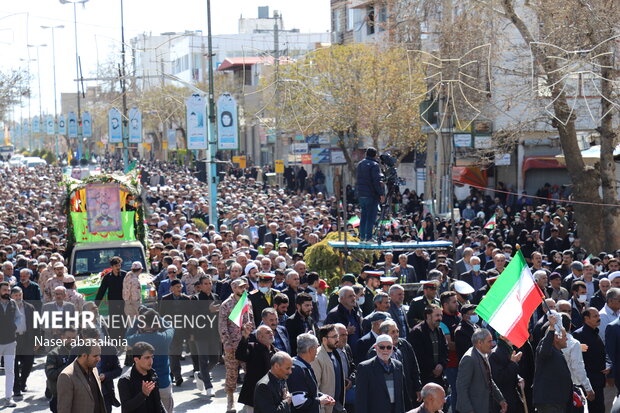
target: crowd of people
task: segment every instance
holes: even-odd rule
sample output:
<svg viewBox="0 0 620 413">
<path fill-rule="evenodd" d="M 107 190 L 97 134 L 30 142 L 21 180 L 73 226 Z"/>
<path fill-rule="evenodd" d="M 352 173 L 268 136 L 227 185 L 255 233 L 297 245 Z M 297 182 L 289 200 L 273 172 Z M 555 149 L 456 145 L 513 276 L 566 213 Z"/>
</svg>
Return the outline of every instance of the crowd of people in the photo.
<svg viewBox="0 0 620 413">
<path fill-rule="evenodd" d="M 5 404 L 11 408 L 28 387 L 28 378 L 35 362 L 44 356 L 50 409 L 54 412 L 110 412 L 116 405 L 128 412 L 173 412 L 175 387 L 188 386 L 180 367 L 191 362 L 193 383 L 204 397 L 215 397 L 211 370 L 223 363 L 227 412 L 234 412 L 236 402 L 245 405 L 245 412 L 441 412 L 577 412 L 585 402 L 590 412 L 610 411 L 620 385 L 620 251 L 596 252 L 583 249 L 569 203 L 542 202 L 524 196 L 517 198 L 474 190 L 461 204 L 462 212 L 452 240 L 452 222 L 427 214 L 410 191 L 401 194 L 387 236 L 391 241 L 453 240 L 452 251 L 384 251 L 365 264 L 360 273 L 343 275 L 338 285 L 329 286 L 322 268 L 311 268 L 304 260 L 305 252 L 337 229 L 338 199 L 324 191 L 300 189 L 299 173 L 290 172 L 285 189 L 264 181 L 261 174 L 228 174 L 218 186 L 218 221 L 210 220 L 206 187 L 185 167 L 155 161 L 141 165 L 148 217 L 148 265 L 113 257 L 94 302 L 79 293 L 64 256 L 66 221 L 60 199 L 64 199 L 60 168 L 49 166 L 34 170 L 2 169 L 0 175 L 5 183 L 0 189 L 0 259 L 3 277 L 0 283 L 0 351 L 4 364 Z M 530 339 L 518 349 L 477 315 L 477 306 L 520 248 L 545 299 L 530 319 Z M 99 308 L 104 296 L 125 303 L 119 311 L 145 317 L 146 325 L 115 329 L 62 329 L 45 332 L 59 344 L 40 350 L 33 345 L 34 328 L 29 321 L 34 312 L 89 312 L 99 320 Z M 218 317 L 216 329 L 192 331 L 163 327 L 158 319 L 183 312 L 189 302 Z M 349 218 L 383 202 L 381 188 L 357 191 L 358 201 L 345 206 Z M 94 339 L 109 336 L 126 338 L 127 348 L 91 345 L 71 346 L 77 338 Z M 143 304 L 137 274 L 150 273 L 156 292 L 155 304 Z M 363 228 L 347 227 L 349 234 L 373 242 L 372 218 L 364 217 Z M 495 227 L 484 229 L 484 225 L 491 215 L 497 216 Z M 369 155 L 366 166 L 376 161 Z"/>
</svg>

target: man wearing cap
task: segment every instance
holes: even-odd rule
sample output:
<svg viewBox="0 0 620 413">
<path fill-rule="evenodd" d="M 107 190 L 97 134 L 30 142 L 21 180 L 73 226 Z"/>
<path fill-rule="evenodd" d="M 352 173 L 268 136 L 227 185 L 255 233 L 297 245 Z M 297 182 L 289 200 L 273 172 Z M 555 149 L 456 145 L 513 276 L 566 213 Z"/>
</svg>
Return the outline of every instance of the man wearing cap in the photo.
<svg viewBox="0 0 620 413">
<path fill-rule="evenodd" d="M 364 289 L 364 303 L 360 306 L 363 316 L 368 316 L 374 309 L 373 297 L 377 294 L 377 289 L 380 285 L 381 271 L 366 270 L 365 272 L 366 276 L 366 283 Z"/>
<path fill-rule="evenodd" d="M 547 292 L 550 297 L 555 301 L 564 300 L 569 300 L 569 295 L 568 290 L 561 286 L 562 280 L 561 274 L 557 272 L 552 272 L 548 277 L 550 286 L 547 288 Z"/>
<path fill-rule="evenodd" d="M 275 278 L 275 274 L 259 272 L 257 273 L 258 285 L 258 289 L 250 292 L 249 297 L 250 301 L 251 301 L 254 313 L 254 319 L 257 320 L 261 319 L 262 310 L 271 306 L 272 308 L 273 298 L 276 292 L 271 287 L 272 283 Z"/>
<path fill-rule="evenodd" d="M 472 296 L 475 292 L 474 288 L 464 281 L 460 280 L 456 280 L 450 288 L 456 292 L 457 305 L 459 309 L 464 305 L 470 303 L 473 297 Z"/>
<path fill-rule="evenodd" d="M 413 326 L 424 320 L 424 309 L 429 305 L 434 304 L 439 305 L 440 303 L 437 297 L 437 291 L 439 283 L 436 279 L 429 281 L 421 281 L 423 288 L 423 295 L 416 297 L 411 301 L 409 309 L 407 313 L 407 321 L 410 326 Z"/>
<path fill-rule="evenodd" d="M 578 261 L 574 261 L 569 264 L 570 273 L 563 278 L 562 285 L 565 288 L 570 291 L 573 282 L 579 280 L 583 280 L 583 273 L 584 267 L 582 263 Z M 560 266 L 555 270 L 561 273 L 559 270 Z"/>
<path fill-rule="evenodd" d="M 233 293 L 221 304 L 219 312 L 218 325 L 220 336 L 224 349 L 224 358 L 226 371 L 225 388 L 227 395 L 227 411 L 234 411 L 234 393 L 237 385 L 238 371 L 240 365 L 239 361 L 235 358 L 235 351 L 242 336 L 242 332 L 241 328 L 231 321 L 229 317 L 232 311 L 245 292 L 247 287 L 247 281 L 242 278 L 237 278 L 231 282 L 231 286 Z M 250 307 L 250 311 L 243 313 L 241 317 L 241 326 L 251 323 L 254 327 L 253 311 L 251 307 L 251 302 L 247 302 Z"/>
<path fill-rule="evenodd" d="M 461 307 L 461 315 L 462 319 L 456 327 L 454 333 L 454 340 L 457 360 L 460 360 L 465 353 L 471 346 L 471 337 L 473 334 L 474 330 L 478 328 L 479 316 L 475 313 L 476 305 L 472 304 L 466 304 Z"/>
<path fill-rule="evenodd" d="M 391 319 L 389 313 L 385 312 L 375 311 L 366 318 L 371 326 L 371 330 L 358 341 L 356 350 L 354 353 L 354 360 L 356 364 L 358 364 L 368 359 L 368 352 L 376 342 L 376 338 L 380 335 L 380 329 L 381 323 L 387 319 Z"/>
<path fill-rule="evenodd" d="M 450 399 L 450 404 L 455 412 L 457 396 L 456 391 L 456 381 L 458 370 L 459 359 L 457 357 L 456 347 L 454 337 L 454 333 L 457 326 L 461 322 L 461 317 L 458 311 L 457 293 L 454 291 L 448 291 L 441 294 L 440 298 L 440 302 L 442 309 L 442 319 L 440 326 L 446 340 L 448 347 L 448 359 L 446 367 L 446 377 L 451 389 L 453 389 Z"/>
<path fill-rule="evenodd" d="M 140 307 L 142 300 L 142 290 L 139 278 L 139 276 L 142 272 L 143 268 L 140 261 L 134 261 L 131 266 L 131 271 L 127 273 L 123 281 L 123 290 L 122 295 L 124 303 L 124 311 L 126 316 L 137 316 L 139 307 Z"/>
<path fill-rule="evenodd" d="M 406 391 L 405 380 L 402 363 L 392 357 L 394 347 L 392 338 L 387 334 L 383 334 L 377 337 L 375 344 L 376 356 L 359 364 L 356 373 L 355 412 L 360 413 L 386 412 L 395 413 L 403 413 L 410 409 L 409 397 L 405 395 Z"/>
<path fill-rule="evenodd" d="M 75 279 L 72 275 L 68 274 L 64 278 L 64 286 L 66 289 L 67 296 L 65 300 L 75 305 L 75 311 L 81 312 L 85 301 L 84 299 L 84 295 L 78 292 L 77 293 L 77 288 L 75 284 Z"/>
</svg>

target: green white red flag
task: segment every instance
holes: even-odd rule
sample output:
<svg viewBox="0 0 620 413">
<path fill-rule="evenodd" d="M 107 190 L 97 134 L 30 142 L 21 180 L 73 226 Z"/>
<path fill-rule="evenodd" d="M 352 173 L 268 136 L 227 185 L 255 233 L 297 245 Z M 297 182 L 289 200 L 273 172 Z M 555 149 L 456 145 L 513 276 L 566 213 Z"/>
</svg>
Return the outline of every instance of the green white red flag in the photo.
<svg viewBox="0 0 620 413">
<path fill-rule="evenodd" d="M 495 229 L 496 225 L 496 215 L 494 214 L 485 225 L 484 228 L 485 229 Z"/>
<path fill-rule="evenodd" d="M 350 218 L 347 223 L 350 225 L 352 225 L 354 227 L 358 227 L 360 224 L 360 219 L 358 216 L 354 216 Z"/>
<path fill-rule="evenodd" d="M 528 326 L 532 314 L 544 299 L 544 295 L 536 283 L 520 249 L 495 282 L 485 297 L 477 307 L 476 313 L 501 335 L 507 337 L 516 347 L 521 347 L 529 337 Z"/>
<path fill-rule="evenodd" d="M 236 325 L 240 328 L 242 327 L 242 319 L 244 314 L 249 312 L 249 301 L 246 290 L 243 294 L 233 309 L 228 318 Z"/>
</svg>

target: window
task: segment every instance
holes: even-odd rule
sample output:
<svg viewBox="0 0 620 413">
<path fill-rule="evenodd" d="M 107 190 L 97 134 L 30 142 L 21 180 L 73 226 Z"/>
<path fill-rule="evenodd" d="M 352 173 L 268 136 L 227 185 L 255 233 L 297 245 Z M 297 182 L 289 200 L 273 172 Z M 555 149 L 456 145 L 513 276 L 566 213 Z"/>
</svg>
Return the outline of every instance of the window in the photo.
<svg viewBox="0 0 620 413">
<path fill-rule="evenodd" d="M 354 30 L 354 24 L 355 14 L 354 16 L 355 9 L 351 8 L 347 5 L 345 5 L 346 21 L 346 30 L 349 31 Z"/>
<path fill-rule="evenodd" d="M 387 11 L 387 6 L 384 5 L 379 8 L 378 15 L 377 26 L 378 32 L 386 31 L 387 27 L 387 22 L 388 18 Z"/>
<path fill-rule="evenodd" d="M 375 11 L 374 6 L 368 6 L 366 9 L 366 16 L 367 34 L 372 36 L 375 32 Z"/>
<path fill-rule="evenodd" d="M 342 8 L 332 9 L 332 31 L 335 32 L 341 32 L 342 30 Z"/>
</svg>

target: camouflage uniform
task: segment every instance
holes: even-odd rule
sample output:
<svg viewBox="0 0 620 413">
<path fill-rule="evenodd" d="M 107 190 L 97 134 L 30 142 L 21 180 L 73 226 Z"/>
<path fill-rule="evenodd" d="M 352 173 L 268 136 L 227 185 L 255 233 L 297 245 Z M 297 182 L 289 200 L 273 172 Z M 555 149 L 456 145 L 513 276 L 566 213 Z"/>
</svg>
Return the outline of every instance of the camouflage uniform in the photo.
<svg viewBox="0 0 620 413">
<path fill-rule="evenodd" d="M 195 284 L 199 279 L 202 273 L 198 272 L 193 276 L 188 272 L 187 272 L 181 277 L 181 281 L 184 283 L 186 290 L 186 294 L 190 296 L 194 295 L 197 291 L 195 289 Z"/>
<path fill-rule="evenodd" d="M 81 312 L 85 301 L 84 296 L 84 295 L 78 292 L 74 289 L 67 289 L 66 292 L 66 297 L 65 301 L 69 302 L 73 304 L 74 304 L 75 308 L 76 311 Z"/>
<path fill-rule="evenodd" d="M 218 326 L 221 339 L 224 346 L 224 358 L 226 371 L 225 386 L 226 393 L 234 393 L 237 384 L 238 372 L 239 366 L 244 366 L 244 364 L 235 358 L 235 351 L 242 337 L 242 330 L 228 318 L 238 301 L 237 297 L 233 294 L 221 304 L 219 314 Z M 251 322 L 254 330 L 255 326 L 251 303 L 248 298 L 249 311 L 242 315 L 242 326 L 246 323 Z"/>
<path fill-rule="evenodd" d="M 43 289 L 45 288 L 46 284 L 47 281 L 55 276 L 54 272 L 49 268 L 44 269 L 46 270 L 41 271 L 37 280 L 37 284 Z"/>
<path fill-rule="evenodd" d="M 122 297 L 125 303 L 124 306 L 124 313 L 128 316 L 138 316 L 138 310 L 142 300 L 142 288 L 138 276 L 132 272 L 128 272 L 123 281 Z"/>
<path fill-rule="evenodd" d="M 59 286 L 64 286 L 64 275 L 61 277 L 56 277 L 48 279 L 44 287 L 44 293 L 43 291 L 44 299 L 44 303 L 46 303 L 54 301 L 54 289 Z"/>
</svg>

